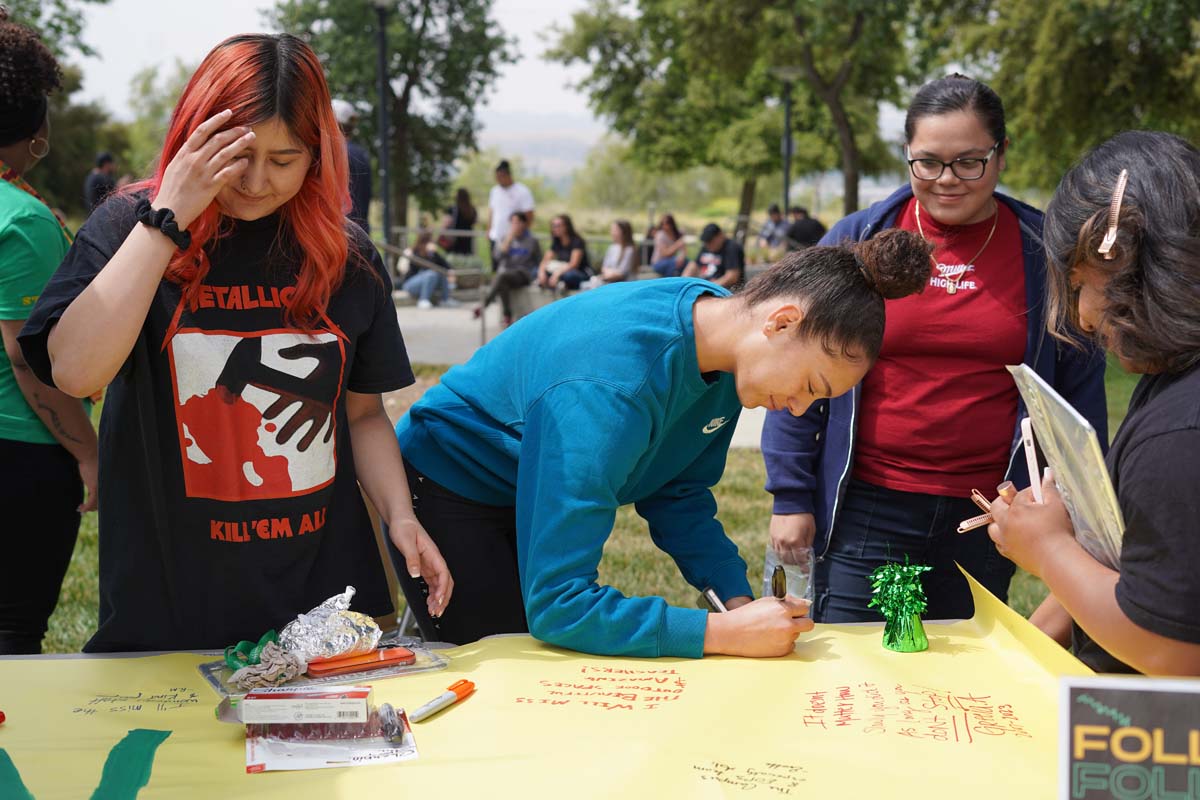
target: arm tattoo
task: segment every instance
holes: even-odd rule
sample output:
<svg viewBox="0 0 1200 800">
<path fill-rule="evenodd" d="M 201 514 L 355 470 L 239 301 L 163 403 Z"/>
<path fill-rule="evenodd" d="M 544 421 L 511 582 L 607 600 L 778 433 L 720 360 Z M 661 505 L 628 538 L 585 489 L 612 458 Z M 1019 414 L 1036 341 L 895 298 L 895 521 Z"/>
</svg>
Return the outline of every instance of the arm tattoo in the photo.
<svg viewBox="0 0 1200 800">
<path fill-rule="evenodd" d="M 82 440 L 70 434 L 64 427 L 57 411 L 52 407 L 44 402 L 40 395 L 36 395 L 38 407 L 46 413 L 54 430 L 55 435 L 59 437 L 60 441 L 66 440 L 78 444 L 83 444 Z"/>
</svg>

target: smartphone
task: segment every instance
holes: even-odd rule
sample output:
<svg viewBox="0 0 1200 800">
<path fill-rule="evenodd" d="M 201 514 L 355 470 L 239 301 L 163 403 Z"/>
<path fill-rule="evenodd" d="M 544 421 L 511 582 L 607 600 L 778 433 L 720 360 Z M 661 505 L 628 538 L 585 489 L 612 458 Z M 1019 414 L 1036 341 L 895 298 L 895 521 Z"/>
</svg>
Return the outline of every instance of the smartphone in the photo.
<svg viewBox="0 0 1200 800">
<path fill-rule="evenodd" d="M 1021 420 L 1020 427 L 1031 487 L 1035 502 L 1039 504 L 1045 503 L 1041 483 L 1041 473 L 1038 466 L 1034 434 L 1030 417 L 1026 417 Z"/>
<path fill-rule="evenodd" d="M 310 663 L 306 675 L 314 678 L 360 672 L 391 666 L 403 666 L 415 663 L 415 654 L 409 649 L 402 647 L 390 647 L 352 656 L 324 659 Z"/>
</svg>

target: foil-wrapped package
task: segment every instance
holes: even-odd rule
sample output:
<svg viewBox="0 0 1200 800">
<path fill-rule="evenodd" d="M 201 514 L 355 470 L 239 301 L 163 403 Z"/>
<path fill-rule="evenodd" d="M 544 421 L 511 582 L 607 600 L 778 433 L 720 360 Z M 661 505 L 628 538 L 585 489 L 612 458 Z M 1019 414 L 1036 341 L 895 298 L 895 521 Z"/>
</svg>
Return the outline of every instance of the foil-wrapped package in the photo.
<svg viewBox="0 0 1200 800">
<path fill-rule="evenodd" d="M 279 637 L 279 643 L 287 652 L 298 655 L 306 662 L 319 658 L 328 658 L 366 653 L 376 648 L 383 633 L 373 619 L 361 613 L 349 611 L 351 599 L 355 593 L 354 587 L 348 585 L 345 592 L 330 598 L 307 613 L 299 615 L 296 620 L 285 626 Z"/>
</svg>

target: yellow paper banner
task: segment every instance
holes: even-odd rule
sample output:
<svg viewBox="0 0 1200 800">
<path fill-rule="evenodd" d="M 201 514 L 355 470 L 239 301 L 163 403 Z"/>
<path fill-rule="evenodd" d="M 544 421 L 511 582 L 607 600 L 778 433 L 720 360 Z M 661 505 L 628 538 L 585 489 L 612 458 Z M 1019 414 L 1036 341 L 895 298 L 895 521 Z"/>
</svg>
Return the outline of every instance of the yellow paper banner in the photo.
<svg viewBox="0 0 1200 800">
<path fill-rule="evenodd" d="M 154 756 L 152 776 L 139 798 L 357 798 L 389 796 L 667 798 L 870 797 L 979 798 L 1049 797 L 1055 791 L 1058 676 L 1089 674 L 1089 670 L 972 581 L 977 613 L 971 621 L 926 625 L 930 647 L 925 653 L 899 654 L 883 649 L 881 626 L 819 626 L 786 658 L 767 660 L 725 658 L 636 660 L 590 656 L 552 648 L 525 636 L 493 638 L 452 650 L 449 669 L 375 682 L 375 700 L 413 709 L 464 676 L 477 684 L 476 694 L 414 728 L 421 758 L 403 764 L 289 773 L 245 774 L 243 729 L 213 719 L 217 698 L 195 670 L 207 657 L 182 654 L 133 658 L 0 659 L 0 707 L 9 718 L 0 728 L 0 744 L 31 797 L 86 799 L 99 783 L 109 750 L 133 728 L 172 731 Z"/>
</svg>

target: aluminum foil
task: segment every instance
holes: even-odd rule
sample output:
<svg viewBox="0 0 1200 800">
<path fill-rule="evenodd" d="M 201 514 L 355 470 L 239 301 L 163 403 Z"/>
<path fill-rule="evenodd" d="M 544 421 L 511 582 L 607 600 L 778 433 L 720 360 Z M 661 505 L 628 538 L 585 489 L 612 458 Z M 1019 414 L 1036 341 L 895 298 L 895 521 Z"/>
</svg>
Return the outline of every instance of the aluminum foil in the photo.
<svg viewBox="0 0 1200 800">
<path fill-rule="evenodd" d="M 327 658 L 352 655 L 368 652 L 376 648 L 382 634 L 381 630 L 371 617 L 349 610 L 351 599 L 355 593 L 354 587 L 347 586 L 345 592 L 330 598 L 307 613 L 299 615 L 296 620 L 285 626 L 279 637 L 279 643 L 285 651 L 298 655 L 307 663 L 317 658 Z"/>
</svg>

